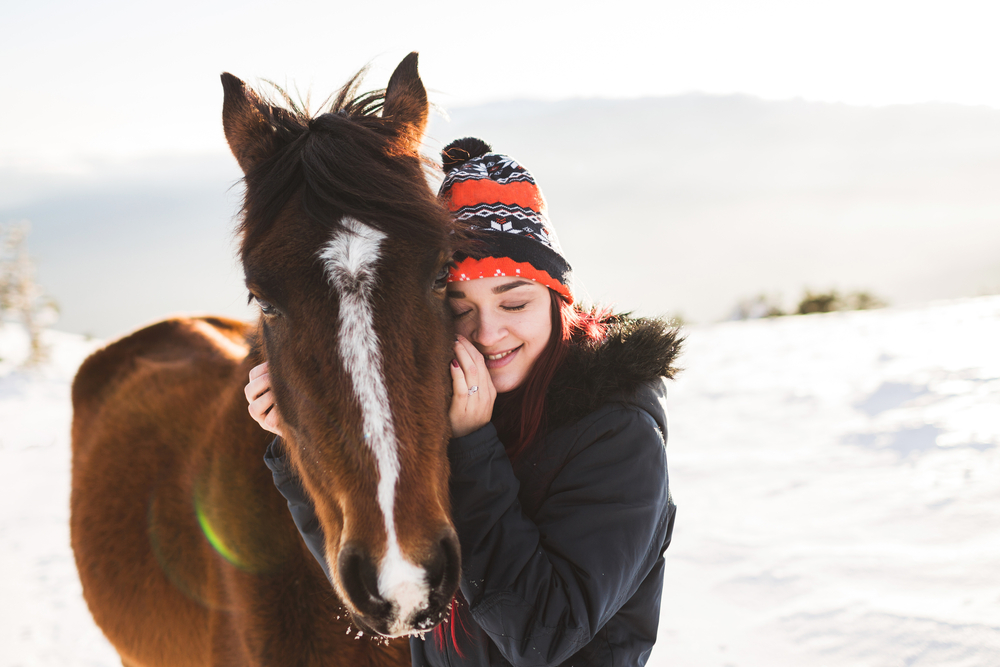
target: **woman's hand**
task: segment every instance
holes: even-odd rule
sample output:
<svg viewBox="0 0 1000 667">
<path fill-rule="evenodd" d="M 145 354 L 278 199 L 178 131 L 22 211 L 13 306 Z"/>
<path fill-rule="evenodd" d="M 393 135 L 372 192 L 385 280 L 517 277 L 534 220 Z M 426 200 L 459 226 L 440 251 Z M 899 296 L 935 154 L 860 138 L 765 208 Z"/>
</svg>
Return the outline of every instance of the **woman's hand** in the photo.
<svg viewBox="0 0 1000 667">
<path fill-rule="evenodd" d="M 460 437 L 473 432 L 484 426 L 490 421 L 496 396 L 496 392 L 482 354 L 464 337 L 458 336 L 454 345 L 455 357 L 450 366 L 453 385 L 453 396 L 449 412 L 453 437 Z"/>
<path fill-rule="evenodd" d="M 271 390 L 270 377 L 268 373 L 268 366 L 266 362 L 251 369 L 249 376 L 249 382 L 245 388 L 245 394 L 249 404 L 249 412 L 253 418 L 262 428 L 279 436 L 283 436 L 284 424 L 281 418 Z"/>
</svg>

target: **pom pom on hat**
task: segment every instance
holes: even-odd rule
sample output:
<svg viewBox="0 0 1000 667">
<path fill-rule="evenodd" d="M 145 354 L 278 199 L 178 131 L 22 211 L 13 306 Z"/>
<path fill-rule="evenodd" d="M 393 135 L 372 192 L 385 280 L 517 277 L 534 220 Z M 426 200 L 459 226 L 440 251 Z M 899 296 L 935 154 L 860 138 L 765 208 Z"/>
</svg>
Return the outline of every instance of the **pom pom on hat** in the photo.
<svg viewBox="0 0 1000 667">
<path fill-rule="evenodd" d="M 449 274 L 450 282 L 502 276 L 516 276 L 533 280 L 550 288 L 572 304 L 572 269 L 564 257 L 553 228 L 547 217 L 545 200 L 531 173 L 509 156 L 493 152 L 492 147 L 481 139 L 468 137 L 451 142 L 442 152 L 442 162 L 446 175 L 438 195 L 456 220 L 467 225 L 475 234 L 478 244 L 473 256 L 456 256 L 456 265 Z"/>
<path fill-rule="evenodd" d="M 470 137 L 455 140 L 442 150 L 442 166 L 447 174 L 463 163 L 471 159 L 479 157 L 492 152 L 492 147 L 481 139 Z"/>
</svg>

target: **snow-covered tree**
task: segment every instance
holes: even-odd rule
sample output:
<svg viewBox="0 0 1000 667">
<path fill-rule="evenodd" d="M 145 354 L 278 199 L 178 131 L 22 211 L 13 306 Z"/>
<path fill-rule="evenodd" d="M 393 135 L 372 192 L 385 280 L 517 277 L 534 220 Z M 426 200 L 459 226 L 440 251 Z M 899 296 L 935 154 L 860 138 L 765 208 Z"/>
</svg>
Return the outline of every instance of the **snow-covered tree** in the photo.
<svg viewBox="0 0 1000 667">
<path fill-rule="evenodd" d="M 41 339 L 43 329 L 54 322 L 57 309 L 55 303 L 36 282 L 34 264 L 27 252 L 26 239 L 31 227 L 28 222 L 0 224 L 0 319 L 20 321 L 24 325 L 29 337 L 30 351 L 24 365 L 36 365 L 46 358 L 47 351 Z"/>
</svg>

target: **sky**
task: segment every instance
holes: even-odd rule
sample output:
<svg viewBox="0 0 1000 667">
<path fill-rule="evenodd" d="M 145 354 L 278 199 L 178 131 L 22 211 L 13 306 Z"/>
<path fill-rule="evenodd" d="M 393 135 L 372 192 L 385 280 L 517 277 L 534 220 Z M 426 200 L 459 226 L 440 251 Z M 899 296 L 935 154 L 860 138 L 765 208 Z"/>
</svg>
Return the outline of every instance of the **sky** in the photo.
<svg viewBox="0 0 1000 667">
<path fill-rule="evenodd" d="M 217 75 L 226 70 L 251 82 L 263 77 L 323 98 L 365 63 L 372 62 L 372 81 L 381 82 L 406 52 L 419 50 L 422 75 L 435 103 L 445 109 L 498 100 L 660 96 L 696 91 L 715 94 L 744 93 L 768 99 L 800 98 L 866 106 L 937 101 L 1000 107 L 995 64 L 1000 63 L 1000 41 L 995 38 L 997 3 L 983 0 L 850 0 L 801 2 L 796 0 L 645 2 L 539 1 L 530 3 L 378 2 L 268 2 L 249 0 L 151 2 L 36 0 L 0 4 L 3 101 L 0 110 L 0 167 L 30 172 L 77 172 L 95 163 L 166 154 L 226 153 L 219 121 L 222 93 Z"/>
</svg>

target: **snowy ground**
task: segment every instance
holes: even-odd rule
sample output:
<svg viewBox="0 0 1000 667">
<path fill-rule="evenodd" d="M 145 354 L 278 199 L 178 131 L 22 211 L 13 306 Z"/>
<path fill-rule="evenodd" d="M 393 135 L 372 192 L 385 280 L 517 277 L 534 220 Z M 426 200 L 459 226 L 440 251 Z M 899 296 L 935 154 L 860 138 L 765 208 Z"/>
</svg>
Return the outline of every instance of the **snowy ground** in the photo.
<svg viewBox="0 0 1000 667">
<path fill-rule="evenodd" d="M 692 328 L 683 364 L 687 369 L 671 392 L 672 431 L 669 448 L 672 487 L 679 509 L 673 547 L 669 550 L 660 639 L 649 664 L 657 666 L 1000 666 L 1000 346 L 1000 297 L 985 297 L 924 307 L 753 321 Z M 93 624 L 83 603 L 68 544 L 69 420 L 68 387 L 76 366 L 94 345 L 69 334 L 50 333 L 54 360 L 41 371 L 23 372 L 13 366 L 25 348 L 21 333 L 10 324 L 0 330 L 0 456 L 4 460 L 0 497 L 0 667 L 117 665 L 117 657 Z"/>
<path fill-rule="evenodd" d="M 651 664 L 698 665 L 1000 666 L 1000 298 L 988 297 L 921 308 L 820 315 L 724 324 L 692 330 L 683 364 L 688 367 L 671 394 L 672 431 L 669 448 L 673 492 L 679 507 L 674 546 L 669 550 L 660 639 Z"/>
</svg>

